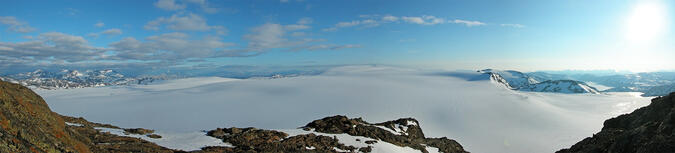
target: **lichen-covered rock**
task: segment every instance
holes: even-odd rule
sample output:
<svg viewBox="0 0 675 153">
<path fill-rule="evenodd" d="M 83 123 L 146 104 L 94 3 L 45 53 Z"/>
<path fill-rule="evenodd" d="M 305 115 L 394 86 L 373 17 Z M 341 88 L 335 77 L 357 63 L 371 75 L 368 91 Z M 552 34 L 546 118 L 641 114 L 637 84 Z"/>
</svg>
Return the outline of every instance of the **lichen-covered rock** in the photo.
<svg viewBox="0 0 675 153">
<path fill-rule="evenodd" d="M 56 113 L 52 112 L 41 97 L 28 88 L 17 84 L 0 81 L 0 132 L 2 135 L 0 138 L 0 152 L 78 152 L 82 153 L 91 152 L 85 144 L 73 138 L 67 129 L 65 123 Z"/>
<path fill-rule="evenodd" d="M 29 89 L 20 85 L 6 82 L 0 80 L 0 153 L 26 152 L 41 153 L 47 152 L 52 153 L 66 152 L 81 153 L 97 152 L 95 153 L 117 153 L 140 152 L 167 153 L 174 152 L 177 150 L 171 150 L 137 138 L 126 137 L 100 132 L 92 127 L 120 128 L 115 126 L 89 122 L 82 118 L 78 118 L 62 116 L 52 112 L 42 98 Z M 65 122 L 81 125 L 82 126 L 67 126 Z"/>
<path fill-rule="evenodd" d="M 658 153 L 675 152 L 675 93 L 671 93 L 669 96 L 654 98 L 650 105 L 636 110 L 629 114 L 625 114 L 605 121 L 604 126 L 600 132 L 575 144 L 571 148 L 559 150 L 558 153 L 651 153 Z"/>
</svg>

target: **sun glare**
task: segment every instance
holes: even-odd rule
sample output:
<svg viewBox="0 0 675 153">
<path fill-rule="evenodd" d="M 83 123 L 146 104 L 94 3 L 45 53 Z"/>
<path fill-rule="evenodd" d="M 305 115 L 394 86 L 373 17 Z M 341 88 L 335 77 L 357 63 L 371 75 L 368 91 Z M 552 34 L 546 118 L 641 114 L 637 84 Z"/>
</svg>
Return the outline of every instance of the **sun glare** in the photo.
<svg viewBox="0 0 675 153">
<path fill-rule="evenodd" d="M 630 42 L 643 43 L 652 41 L 656 39 L 666 31 L 667 25 L 667 14 L 664 7 L 660 3 L 654 2 L 649 2 L 636 5 L 633 9 L 631 13 L 626 22 L 626 37 Z"/>
</svg>

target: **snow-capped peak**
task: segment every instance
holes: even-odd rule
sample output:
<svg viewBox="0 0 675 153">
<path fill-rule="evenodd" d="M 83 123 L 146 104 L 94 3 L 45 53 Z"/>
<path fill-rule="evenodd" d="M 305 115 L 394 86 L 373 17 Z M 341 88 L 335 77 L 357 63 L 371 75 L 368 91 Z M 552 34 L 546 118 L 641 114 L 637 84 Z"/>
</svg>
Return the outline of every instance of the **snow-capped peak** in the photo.
<svg viewBox="0 0 675 153">
<path fill-rule="evenodd" d="M 509 89 L 522 91 L 545 92 L 570 93 L 591 93 L 595 94 L 599 93 L 597 89 L 588 85 L 584 82 L 572 80 L 542 80 L 542 82 L 524 73 L 518 71 L 508 70 L 505 71 L 501 70 L 487 69 L 476 71 L 485 75 L 489 75 L 490 80 L 500 86 L 503 86 Z"/>
</svg>

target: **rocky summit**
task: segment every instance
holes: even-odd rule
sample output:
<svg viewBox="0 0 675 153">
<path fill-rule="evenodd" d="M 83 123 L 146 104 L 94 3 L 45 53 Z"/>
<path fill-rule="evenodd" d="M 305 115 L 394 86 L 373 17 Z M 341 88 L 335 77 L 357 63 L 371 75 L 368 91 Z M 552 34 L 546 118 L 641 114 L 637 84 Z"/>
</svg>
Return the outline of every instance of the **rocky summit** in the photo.
<svg viewBox="0 0 675 153">
<path fill-rule="evenodd" d="M 221 139 L 225 142 L 233 144 L 235 148 L 218 148 L 214 147 L 206 149 L 211 151 L 218 150 L 224 150 L 238 152 L 371 152 L 373 146 L 357 147 L 343 144 L 335 137 L 324 136 L 320 134 L 347 134 L 353 136 L 359 136 L 374 139 L 366 141 L 362 140 L 364 144 L 384 143 L 389 143 L 401 147 L 409 147 L 420 151 L 421 152 L 428 153 L 427 147 L 431 147 L 438 148 L 437 151 L 447 153 L 464 153 L 466 152 L 461 145 L 454 140 L 446 138 L 425 138 L 417 120 L 410 118 L 406 118 L 380 123 L 372 124 L 364 121 L 360 118 L 350 119 L 345 116 L 338 115 L 313 121 L 305 126 L 300 128 L 306 131 L 311 131 L 307 134 L 302 134 L 291 136 L 283 132 L 250 128 L 221 128 L 209 131 L 208 135 Z"/>
<path fill-rule="evenodd" d="M 669 95 L 652 99 L 651 104 L 645 107 L 639 109 L 629 114 L 625 114 L 605 121 L 604 126 L 600 132 L 591 137 L 587 138 L 567 149 L 560 150 L 556 153 L 670 153 L 675 152 L 675 93 L 670 93 Z"/>
</svg>

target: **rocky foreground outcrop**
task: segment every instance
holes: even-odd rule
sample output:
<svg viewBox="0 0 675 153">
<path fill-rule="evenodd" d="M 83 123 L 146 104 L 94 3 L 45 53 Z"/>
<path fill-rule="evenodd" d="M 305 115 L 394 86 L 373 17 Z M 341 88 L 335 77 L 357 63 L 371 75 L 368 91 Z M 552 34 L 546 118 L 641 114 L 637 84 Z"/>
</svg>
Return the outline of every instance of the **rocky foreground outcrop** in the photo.
<svg viewBox="0 0 675 153">
<path fill-rule="evenodd" d="M 42 98 L 31 90 L 23 86 L 17 84 L 0 81 L 0 152 L 4 153 L 25 152 L 40 153 L 47 152 L 51 153 L 62 152 L 69 152 L 86 153 L 93 152 L 97 153 L 120 152 L 174 152 L 177 150 L 171 150 L 137 138 L 119 136 L 97 130 L 93 127 L 99 127 L 126 130 L 115 126 L 88 122 L 82 118 L 77 118 L 62 116 L 51 111 Z M 131 131 L 140 131 L 136 130 L 131 129 Z"/>
<path fill-rule="evenodd" d="M 125 134 L 130 134 L 152 138 L 162 138 L 152 130 L 139 128 L 125 129 L 112 125 L 89 122 L 83 118 L 68 117 L 52 112 L 42 98 L 28 88 L 17 84 L 0 81 L 0 153 L 16 152 L 51 153 L 65 152 L 84 153 L 94 152 L 99 153 L 112 153 L 145 152 L 159 153 L 182 152 L 186 151 L 169 149 L 141 139 L 117 135 L 102 131 L 101 129 L 113 129 L 121 131 Z M 402 147 L 409 147 L 427 153 L 431 147 L 436 151 L 448 153 L 464 153 L 462 146 L 454 140 L 446 138 L 425 138 L 416 119 L 408 118 L 374 124 L 368 123 L 359 118 L 351 119 L 344 116 L 333 116 L 311 122 L 302 128 L 307 131 L 303 134 L 290 135 L 280 131 L 251 128 L 221 128 L 209 131 L 207 135 L 220 139 L 230 144 L 234 147 L 205 147 L 201 150 L 191 151 L 198 153 L 233 152 L 371 152 L 375 143 L 387 143 Z M 357 147 L 340 143 L 344 141 L 334 136 L 325 136 L 329 134 L 347 134 L 353 136 L 362 136 L 363 140 L 357 140 L 369 145 Z"/>
<path fill-rule="evenodd" d="M 359 140 L 366 144 L 383 143 L 389 143 L 401 147 L 409 147 L 425 153 L 429 152 L 428 147 L 433 147 L 436 151 L 448 153 L 466 153 L 462 146 L 454 140 L 446 138 L 425 138 L 417 120 L 410 118 L 406 118 L 380 123 L 372 124 L 364 121 L 360 118 L 350 119 L 344 116 L 333 116 L 314 121 L 301 128 L 310 133 L 290 136 L 284 132 L 251 128 L 219 128 L 208 132 L 207 135 L 218 138 L 235 146 L 234 148 L 215 147 L 204 149 L 207 150 L 224 150 L 238 152 L 348 152 L 371 152 L 373 146 L 356 147 L 339 142 L 348 140 L 340 140 L 335 137 L 326 136 L 321 134 L 347 134 L 353 136 L 359 136 L 373 139 L 375 140 Z"/>
<path fill-rule="evenodd" d="M 558 151 L 557 153 L 671 153 L 675 152 L 675 93 L 671 93 L 667 96 L 652 99 L 651 105 L 638 109 L 631 113 L 622 115 L 605 121 L 604 126 L 600 132 L 575 144 L 571 148 Z"/>
</svg>

